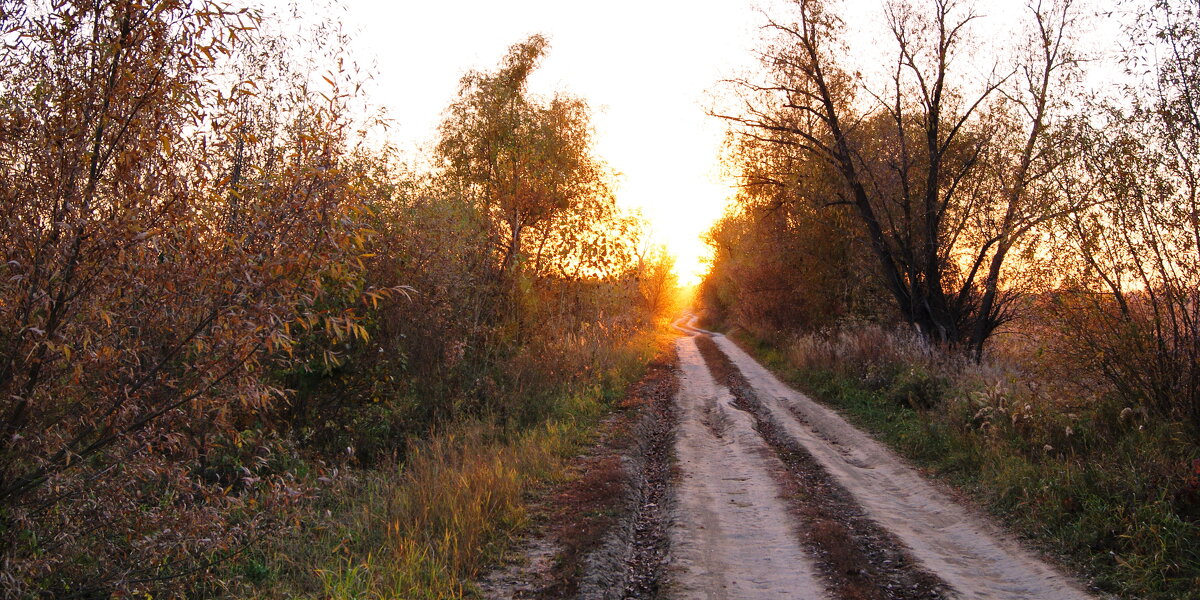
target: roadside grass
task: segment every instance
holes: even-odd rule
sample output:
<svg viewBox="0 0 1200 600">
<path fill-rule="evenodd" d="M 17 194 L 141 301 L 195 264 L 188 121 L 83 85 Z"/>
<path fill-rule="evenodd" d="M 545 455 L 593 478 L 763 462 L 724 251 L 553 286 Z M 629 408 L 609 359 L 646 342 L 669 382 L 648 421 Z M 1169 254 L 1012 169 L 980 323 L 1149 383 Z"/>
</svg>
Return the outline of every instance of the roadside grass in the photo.
<svg viewBox="0 0 1200 600">
<path fill-rule="evenodd" d="M 1061 555 L 1085 572 L 1098 590 L 1131 598 L 1162 599 L 1200 598 L 1200 498 L 1197 494 L 1200 456 L 1194 437 L 1177 425 L 1152 422 L 1101 397 L 1084 402 L 1059 396 L 1061 389 L 996 364 L 975 365 L 942 357 L 910 337 L 877 328 L 820 339 L 810 335 L 775 346 L 742 334 L 733 336 L 785 381 L 827 403 L 923 468 L 966 492 L 1003 521 L 1052 554 Z"/>
<path fill-rule="evenodd" d="M 404 599 L 435 600 L 475 597 L 472 583 L 487 566 L 501 559 L 531 520 L 529 505 L 565 477 L 568 461 L 591 443 L 595 426 L 620 398 L 626 387 L 638 378 L 669 337 L 662 330 L 641 334 L 604 350 L 603 362 L 568 384 L 546 382 L 554 391 L 538 390 L 541 420 L 532 426 L 494 419 L 454 423 L 411 445 L 404 459 L 338 478 L 298 520 L 289 535 L 262 543 L 255 551 L 226 566 L 225 595 L 247 598 Z"/>
</svg>

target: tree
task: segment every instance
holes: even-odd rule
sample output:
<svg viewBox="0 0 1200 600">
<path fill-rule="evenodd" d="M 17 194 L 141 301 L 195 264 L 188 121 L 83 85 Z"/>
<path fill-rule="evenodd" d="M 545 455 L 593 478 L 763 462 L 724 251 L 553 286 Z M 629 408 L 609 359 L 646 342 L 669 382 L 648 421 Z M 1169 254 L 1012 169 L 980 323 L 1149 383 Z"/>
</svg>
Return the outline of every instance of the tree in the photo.
<svg viewBox="0 0 1200 600">
<path fill-rule="evenodd" d="M 1001 288 L 1006 260 L 1036 226 L 1073 209 L 1080 199 L 1049 195 L 1038 185 L 1063 162 L 1054 152 L 1055 101 L 1075 65 L 1066 34 L 1073 22 L 1070 2 L 1029 5 L 1032 24 L 1026 55 L 1013 70 L 973 82 L 958 74 L 955 60 L 979 15 L 955 0 L 933 0 L 920 9 L 907 2 L 889 3 L 886 14 L 896 59 L 888 65 L 889 80 L 874 85 L 860 74 L 862 68 L 839 59 L 848 53 L 838 46 L 843 22 L 819 0 L 794 0 L 795 18 L 791 23 L 770 18 L 767 27 L 775 36 L 762 57 L 772 78 L 766 83 L 734 81 L 745 101 L 741 114 L 720 114 L 759 142 L 797 149 L 811 160 L 827 164 L 838 175 L 838 184 L 823 205 L 852 207 L 880 277 L 902 316 L 935 341 L 964 346 L 978 357 L 989 335 L 1008 318 L 1011 295 Z"/>
<path fill-rule="evenodd" d="M 638 256 L 636 269 L 638 289 L 644 312 L 650 319 L 663 314 L 671 314 L 676 302 L 675 294 L 678 288 L 678 278 L 675 272 L 675 258 L 662 246 L 644 249 Z"/>
<path fill-rule="evenodd" d="M 733 207 L 707 232 L 707 242 L 713 249 L 712 267 L 700 291 L 715 320 L 734 323 L 768 339 L 801 331 L 819 329 L 845 318 L 879 316 L 882 299 L 871 275 L 871 264 L 856 254 L 853 214 L 843 205 L 825 206 L 837 188 L 837 176 L 826 163 L 812 160 L 802 151 L 745 134 L 735 141 L 727 158 L 740 183 Z"/>
<path fill-rule="evenodd" d="M 530 96 L 527 89 L 528 79 L 549 46 L 544 37 L 535 35 L 511 48 L 495 73 L 471 72 L 462 78 L 459 101 L 451 106 L 441 128 L 441 140 L 436 148 L 449 176 L 502 228 L 504 236 L 498 244 L 504 270 L 513 276 L 525 259 L 523 244 L 528 232 L 537 229 L 544 240 L 554 220 L 568 211 L 585 208 L 603 211 L 612 206 L 605 168 L 593 158 L 590 117 L 585 101 L 559 94 L 545 102 Z"/>
<path fill-rule="evenodd" d="M 304 336 L 325 340 L 317 356 L 336 361 L 336 343 L 364 336 L 357 310 L 363 289 L 358 260 L 364 238 L 362 172 L 349 155 L 344 94 L 304 94 L 268 136 L 277 151 L 273 164 L 253 164 L 241 109 L 254 84 L 229 80 L 218 67 L 257 26 L 258 15 L 211 2 L 77 1 L 0 10 L 0 73 L 0 214 L 0 466 L 0 559 L 6 566 L 5 594 L 33 584 L 55 593 L 134 589 L 190 573 L 249 539 L 264 520 L 258 510 L 227 510 L 252 498 L 261 506 L 286 501 L 285 475 L 263 473 L 254 484 L 208 467 L 215 440 L 234 445 L 244 427 L 261 422 L 286 393 L 262 373 L 287 362 Z M 230 161 L 243 167 L 240 176 L 231 175 Z"/>
<path fill-rule="evenodd" d="M 1161 418 L 1187 423 L 1200 432 L 1200 264 L 1200 125 L 1200 4 L 1157 1 L 1130 30 L 1131 38 L 1144 42 L 1144 50 L 1125 57 L 1129 71 L 1145 76 L 1149 83 L 1123 90 L 1120 100 L 1097 103 L 1080 125 L 1079 151 L 1069 177 L 1060 178 L 1064 192 L 1096 197 L 1097 205 L 1061 218 L 1057 234 L 1066 248 L 1056 256 L 1062 265 L 1071 265 L 1056 312 L 1062 324 L 1060 336 L 1073 362 L 1100 374 L 1126 400 Z"/>
</svg>

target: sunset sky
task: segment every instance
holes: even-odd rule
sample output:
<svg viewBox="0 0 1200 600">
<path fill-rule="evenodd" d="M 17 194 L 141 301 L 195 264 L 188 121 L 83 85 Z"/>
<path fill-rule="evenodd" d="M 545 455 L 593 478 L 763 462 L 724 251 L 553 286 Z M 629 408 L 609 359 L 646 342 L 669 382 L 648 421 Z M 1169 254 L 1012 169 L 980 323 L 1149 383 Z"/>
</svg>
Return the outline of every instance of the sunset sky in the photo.
<svg viewBox="0 0 1200 600">
<path fill-rule="evenodd" d="M 563 91 L 586 99 L 593 109 L 599 156 L 621 174 L 617 198 L 623 206 L 640 209 L 651 223 L 657 239 L 678 257 L 677 269 L 684 281 L 695 282 L 702 272 L 701 259 L 706 250 L 699 237 L 720 214 L 731 192 L 730 183 L 719 178 L 718 159 L 723 137 L 723 125 L 705 114 L 706 93 L 720 79 L 751 63 L 758 16 L 748 1 L 711 2 L 614 0 L 588 3 L 557 0 L 498 2 L 443 0 L 439 2 L 348 0 L 342 18 L 355 37 L 360 54 L 372 54 L 377 62 L 372 100 L 385 106 L 395 123 L 391 135 L 402 147 L 413 148 L 434 138 L 443 109 L 455 99 L 460 76 L 469 69 L 493 69 L 510 46 L 537 32 L 549 37 L 551 51 L 531 83 L 534 93 Z"/>
<path fill-rule="evenodd" d="M 720 176 L 719 160 L 724 125 L 704 112 L 719 81 L 754 67 L 754 52 L 762 19 L 758 7 L 772 4 L 769 0 L 688 1 L 678 0 L 613 0 L 589 3 L 563 0 L 450 0 L 428 1 L 345 0 L 338 15 L 355 39 L 355 55 L 374 64 L 375 78 L 369 97 L 386 108 L 393 121 L 392 140 L 404 149 L 429 148 L 444 109 L 455 99 L 459 78 L 469 69 L 493 69 L 510 46 L 537 32 L 550 38 L 551 51 L 531 83 L 534 93 L 566 92 L 586 99 L 593 108 L 599 156 L 622 175 L 617 193 L 620 204 L 641 210 L 652 226 L 656 239 L 677 256 L 677 270 L 686 283 L 696 282 L 703 273 L 706 249 L 699 237 L 721 213 L 732 192 L 731 181 Z M 891 46 L 872 42 L 883 32 L 879 18 L 884 0 L 847 0 L 842 2 L 856 58 L 867 59 Z M 1024 4 L 1014 0 L 987 0 L 976 3 L 987 17 L 988 44 L 1012 41 L 1012 27 Z"/>
</svg>

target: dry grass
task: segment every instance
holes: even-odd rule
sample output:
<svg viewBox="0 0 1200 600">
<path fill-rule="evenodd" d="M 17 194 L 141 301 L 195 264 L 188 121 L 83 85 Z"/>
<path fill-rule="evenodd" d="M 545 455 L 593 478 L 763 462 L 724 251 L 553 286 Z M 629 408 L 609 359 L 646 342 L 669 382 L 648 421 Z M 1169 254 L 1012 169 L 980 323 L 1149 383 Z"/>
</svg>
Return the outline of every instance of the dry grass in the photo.
<svg viewBox="0 0 1200 600">
<path fill-rule="evenodd" d="M 470 597 L 470 584 L 484 567 L 501 556 L 513 538 L 528 522 L 527 501 L 531 495 L 562 476 L 563 465 L 588 437 L 585 421 L 549 421 L 516 437 L 504 438 L 497 427 L 485 423 L 464 424 L 415 446 L 402 464 L 374 471 L 355 481 L 350 477 L 331 496 L 326 510 L 314 510 L 287 539 L 276 540 L 238 566 L 244 577 L 230 578 L 228 591 L 239 597 L 273 598 L 296 597 L 339 599 L 401 598 L 412 599 L 444 599 Z M 261 572 L 257 578 L 245 578 L 247 564 Z"/>
<path fill-rule="evenodd" d="M 565 464 L 591 440 L 594 427 L 626 385 L 641 373 L 661 343 L 655 334 L 641 333 L 623 340 L 618 347 L 594 348 L 616 343 L 609 337 L 575 346 L 574 351 L 602 358 L 587 374 L 576 377 L 553 393 L 537 389 L 540 423 L 515 429 L 502 420 L 460 423 L 411 446 L 402 462 L 348 475 L 336 476 L 325 493 L 325 504 L 315 506 L 288 537 L 270 541 L 229 568 L 225 593 L 236 597 L 353 599 L 396 598 L 432 600 L 472 597 L 472 580 L 510 548 L 515 537 L 530 523 L 529 502 L 566 476 Z M 553 361 L 557 366 L 575 358 L 559 357 Z"/>
<path fill-rule="evenodd" d="M 1200 487 L 1192 470 L 1200 470 L 1200 450 L 1179 423 L 1158 422 L 1099 386 L 1057 376 L 1070 370 L 1055 364 L 1057 357 L 1026 336 L 1002 345 L 983 365 L 947 356 L 925 345 L 908 330 L 889 331 L 872 325 L 800 337 L 780 349 L 758 346 L 757 355 L 789 380 L 836 407 L 847 416 L 911 458 L 966 489 L 1010 524 L 1081 566 L 1101 590 L 1138 598 L 1187 598 L 1200 584 Z"/>
<path fill-rule="evenodd" d="M 442 435 L 422 445 L 363 504 L 372 509 L 364 512 L 352 529 L 361 531 L 384 530 L 379 548 L 358 550 L 356 559 L 322 572 L 323 596 L 331 598 L 462 598 L 467 591 L 463 583 L 474 579 L 484 565 L 503 551 L 507 538 L 525 524 L 527 515 L 522 501 L 525 494 L 541 485 L 556 472 L 574 447 L 572 439 L 579 434 L 570 426 L 550 424 L 509 443 L 488 443 L 486 426 L 473 426 L 458 434 Z"/>
</svg>

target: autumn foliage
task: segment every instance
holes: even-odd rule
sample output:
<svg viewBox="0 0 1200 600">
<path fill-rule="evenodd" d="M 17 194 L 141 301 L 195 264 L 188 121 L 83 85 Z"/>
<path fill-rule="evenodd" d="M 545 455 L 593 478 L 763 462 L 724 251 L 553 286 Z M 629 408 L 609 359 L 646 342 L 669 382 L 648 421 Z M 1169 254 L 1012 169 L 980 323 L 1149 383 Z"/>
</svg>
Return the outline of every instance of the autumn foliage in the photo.
<svg viewBox="0 0 1200 600">
<path fill-rule="evenodd" d="M 406 175 L 383 149 L 363 142 L 372 124 L 360 109 L 360 82 L 334 47 L 315 72 L 298 60 L 290 40 L 266 33 L 261 14 L 215 2 L 81 0 L 50 4 L 0 3 L 0 367 L 0 596 L 91 596 L 186 587 L 287 524 L 342 464 L 368 465 L 444 421 L 465 415 L 535 420 L 538 407 L 517 403 L 521 386 L 540 389 L 548 368 L 579 378 L 593 356 L 563 352 L 566 363 L 540 362 L 528 355 L 586 342 L 597 352 L 654 318 L 637 310 L 637 266 L 620 249 L 636 245 L 636 223 L 615 210 L 602 167 L 591 157 L 586 105 L 579 100 L 524 101 L 519 84 L 497 91 L 509 73 L 471 75 L 445 129 L 446 174 Z M 529 70 L 546 43 L 534 39 L 509 58 Z M 520 108 L 519 116 L 477 123 L 489 103 Z M 472 135 L 520 150 L 494 152 L 464 141 Z"/>
<path fill-rule="evenodd" d="M 1102 590 L 1139 598 L 1175 598 L 1195 594 L 1200 523 L 1193 473 L 1200 448 L 1200 210 L 1198 199 L 1200 10 L 1194 1 L 1149 0 L 1097 16 L 1071 1 L 1025 2 L 1011 43 L 990 44 L 994 18 L 969 1 L 889 1 L 878 15 L 886 51 L 868 63 L 854 49 L 853 16 L 836 2 L 793 0 L 765 14 L 760 74 L 727 82 L 725 104 L 712 111 L 730 124 L 729 164 L 741 184 L 733 206 L 707 235 L 715 258 L 699 295 L 710 319 L 763 346 L 761 355 L 917 461 L 961 483 L 1005 519 L 1076 559 Z M 1100 57 L 1083 52 L 1090 28 L 1108 18 L 1122 23 L 1121 48 L 1106 57 L 1122 69 L 1088 71 Z"/>
<path fill-rule="evenodd" d="M 762 77 L 729 81 L 730 107 L 714 113 L 731 124 L 731 162 L 743 185 L 735 207 L 709 234 L 717 256 L 707 287 L 710 309 L 752 330 L 786 337 L 787 331 L 811 331 L 840 318 L 906 322 L 946 349 L 982 359 L 992 335 L 1014 319 L 1041 322 L 1071 362 L 1106 380 L 1125 401 L 1196 429 L 1197 251 L 1195 71 L 1197 17 L 1195 6 L 1150 1 L 1143 16 L 1126 24 L 1126 34 L 1144 46 L 1121 57 L 1129 72 L 1146 80 L 1103 95 L 1086 91 L 1078 37 L 1089 16 L 1070 1 L 1030 3 L 1022 9 L 1022 25 L 1006 55 L 966 53 L 983 35 L 986 16 L 968 2 L 896 2 L 881 13 L 892 53 L 882 65 L 860 64 L 842 54 L 847 17 L 826 2 L 797 0 L 766 18 Z M 861 302 L 875 290 L 887 295 L 880 301 Z"/>
</svg>

